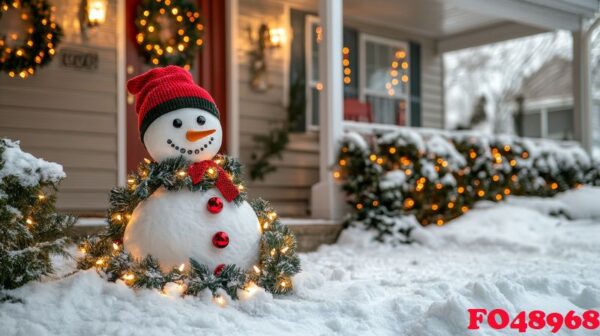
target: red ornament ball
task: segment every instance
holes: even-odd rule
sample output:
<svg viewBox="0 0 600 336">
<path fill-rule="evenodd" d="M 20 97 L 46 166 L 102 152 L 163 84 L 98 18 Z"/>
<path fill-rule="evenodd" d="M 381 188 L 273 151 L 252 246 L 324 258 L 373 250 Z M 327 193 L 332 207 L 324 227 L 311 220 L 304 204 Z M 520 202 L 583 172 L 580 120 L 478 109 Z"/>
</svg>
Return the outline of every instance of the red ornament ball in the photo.
<svg viewBox="0 0 600 336">
<path fill-rule="evenodd" d="M 219 264 L 214 270 L 214 275 L 218 277 L 219 276 L 220 276 L 225 266 L 225 264 Z"/>
<path fill-rule="evenodd" d="M 229 238 L 227 233 L 222 231 L 219 231 L 213 236 L 212 241 L 213 245 L 218 248 L 224 248 L 228 246 L 229 242 Z"/>
<path fill-rule="evenodd" d="M 222 200 L 218 197 L 213 197 L 208 200 L 207 204 L 207 208 L 210 213 L 215 214 L 220 213 L 223 208 L 223 204 Z"/>
</svg>

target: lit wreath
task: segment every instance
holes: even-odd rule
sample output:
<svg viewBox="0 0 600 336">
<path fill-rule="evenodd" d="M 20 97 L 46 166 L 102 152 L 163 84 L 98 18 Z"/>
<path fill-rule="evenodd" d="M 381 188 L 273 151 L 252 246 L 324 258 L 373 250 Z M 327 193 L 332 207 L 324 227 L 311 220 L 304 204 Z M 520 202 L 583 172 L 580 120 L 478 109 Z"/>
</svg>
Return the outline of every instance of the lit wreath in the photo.
<svg viewBox="0 0 600 336">
<path fill-rule="evenodd" d="M 140 51 L 147 64 L 158 66 L 177 65 L 189 69 L 198 50 L 203 44 L 201 36 L 204 27 L 200 20 L 200 15 L 195 5 L 191 2 L 180 0 L 145 0 L 140 3 L 135 23 L 138 31 L 136 38 Z"/>
<path fill-rule="evenodd" d="M 202 192 L 215 187 L 217 176 L 215 169 L 209 169 L 200 183 L 194 184 L 187 172 L 191 163 L 181 157 L 175 159 L 168 159 L 158 163 L 147 160 L 140 165 L 136 173 L 128 176 L 128 186 L 115 188 L 111 192 L 107 221 L 109 225 L 106 231 L 96 236 L 85 239 L 79 247 L 83 255 L 78 261 L 78 269 L 94 268 L 110 281 L 121 280 L 131 287 L 165 290 L 168 283 L 176 283 L 183 295 L 195 295 L 207 288 L 222 302 L 223 298 L 219 298 L 218 290 L 223 290 L 235 300 L 238 290 L 248 290 L 254 286 L 262 287 L 268 292 L 275 294 L 288 294 L 292 289 L 291 277 L 300 271 L 300 261 L 296 253 L 297 244 L 294 236 L 290 229 L 281 223 L 277 215 L 266 201 L 259 199 L 250 203 L 258 218 L 262 232 L 259 251 L 259 263 L 248 270 L 243 270 L 234 265 L 226 265 L 218 274 L 191 258 L 188 270 L 183 267 L 175 268 L 166 273 L 161 271 L 159 260 L 150 256 L 136 261 L 123 247 L 123 235 L 132 213 L 138 204 L 147 198 L 161 186 L 171 191 L 186 189 L 197 192 Z M 238 204 L 247 198 L 241 182 L 241 166 L 237 160 L 219 155 L 213 161 L 223 169 L 240 192 L 233 202 Z"/>
<path fill-rule="evenodd" d="M 44 0 L 0 0 L 0 20 L 5 11 L 22 9 L 20 19 L 29 23 L 23 45 L 16 47 L 11 47 L 7 41 L 19 41 L 19 35 L 14 33 L 9 36 L 0 34 L 0 70 L 7 73 L 11 77 L 19 76 L 24 79 L 34 74 L 37 67 L 47 65 L 52 59 L 56 52 L 56 47 L 62 36 L 62 28 L 55 22 L 54 11 L 54 7 Z"/>
</svg>

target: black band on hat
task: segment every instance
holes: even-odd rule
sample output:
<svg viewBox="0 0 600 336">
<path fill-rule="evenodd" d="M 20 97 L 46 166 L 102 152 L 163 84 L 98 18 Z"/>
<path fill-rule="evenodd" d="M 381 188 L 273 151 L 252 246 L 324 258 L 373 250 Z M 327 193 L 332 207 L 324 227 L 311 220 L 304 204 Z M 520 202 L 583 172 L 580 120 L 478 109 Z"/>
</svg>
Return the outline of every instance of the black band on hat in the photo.
<svg viewBox="0 0 600 336">
<path fill-rule="evenodd" d="M 215 104 L 205 99 L 193 96 L 189 97 L 178 97 L 167 101 L 157 105 L 147 112 L 142 121 L 140 128 L 140 137 L 143 144 L 144 142 L 144 135 L 151 123 L 161 116 L 172 111 L 184 108 L 196 108 L 204 110 L 219 118 L 219 112 Z"/>
</svg>

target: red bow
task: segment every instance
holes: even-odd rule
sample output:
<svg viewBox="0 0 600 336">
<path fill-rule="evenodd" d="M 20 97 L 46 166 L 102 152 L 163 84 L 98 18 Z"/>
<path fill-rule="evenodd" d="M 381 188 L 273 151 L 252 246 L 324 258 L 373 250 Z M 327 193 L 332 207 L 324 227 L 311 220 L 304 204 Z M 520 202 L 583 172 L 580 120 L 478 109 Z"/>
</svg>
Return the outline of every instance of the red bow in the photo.
<svg viewBox="0 0 600 336">
<path fill-rule="evenodd" d="M 229 202 L 233 200 L 239 195 L 239 191 L 230 179 L 226 171 L 212 160 L 204 160 L 206 161 L 196 162 L 189 166 L 188 170 L 188 174 L 191 178 L 194 185 L 195 185 L 201 182 L 206 172 L 209 168 L 213 168 L 216 172 L 217 176 L 215 185 L 225 199 Z"/>
</svg>

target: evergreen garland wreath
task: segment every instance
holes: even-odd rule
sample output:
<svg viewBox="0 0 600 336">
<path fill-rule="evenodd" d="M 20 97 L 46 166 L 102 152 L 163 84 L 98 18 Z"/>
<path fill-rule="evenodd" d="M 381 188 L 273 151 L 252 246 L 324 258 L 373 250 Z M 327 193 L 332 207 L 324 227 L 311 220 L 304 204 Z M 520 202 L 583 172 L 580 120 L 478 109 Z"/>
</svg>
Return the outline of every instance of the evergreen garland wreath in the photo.
<svg viewBox="0 0 600 336">
<path fill-rule="evenodd" d="M 196 260 L 190 259 L 190 269 L 174 268 L 168 273 L 161 272 L 158 260 L 150 255 L 142 260 L 134 260 L 132 256 L 123 249 L 123 236 L 132 212 L 139 203 L 146 199 L 161 186 L 170 191 L 176 191 L 186 188 L 191 191 L 205 191 L 214 187 L 217 176 L 209 169 L 201 182 L 195 185 L 187 174 L 187 168 L 192 163 L 180 157 L 158 163 L 147 160 L 139 166 L 137 172 L 128 177 L 128 186 L 115 188 L 111 192 L 107 221 L 109 225 L 107 230 L 99 235 L 87 238 L 80 245 L 80 250 L 84 255 L 78 259 L 78 269 L 88 269 L 93 267 L 111 281 L 120 279 L 130 286 L 136 288 L 152 288 L 163 290 L 168 283 L 175 283 L 181 287 L 183 295 L 196 295 L 204 289 L 209 289 L 216 298 L 219 290 L 223 290 L 231 297 L 236 299 L 238 289 L 247 289 L 256 285 L 274 294 L 288 294 L 292 289 L 291 277 L 300 271 L 300 262 L 296 252 L 296 240 L 290 229 L 283 225 L 267 201 L 259 199 L 251 203 L 262 229 L 259 253 L 259 264 L 254 266 L 249 270 L 243 270 L 233 265 L 226 265 L 218 276 Z M 240 192 L 234 203 L 239 204 L 247 197 L 241 182 L 241 166 L 237 160 L 224 156 L 217 156 L 213 161 L 225 170 Z"/>
<path fill-rule="evenodd" d="M 204 27 L 200 19 L 200 14 L 192 1 L 178 0 L 143 0 L 138 7 L 135 24 L 138 31 L 136 38 L 140 53 L 144 58 L 147 64 L 156 66 L 179 65 L 189 70 L 197 52 L 203 44 L 201 36 Z"/>
<path fill-rule="evenodd" d="M 25 33 L 24 43 L 20 46 L 14 47 L 9 44 L 6 39 L 16 41 L 21 38 L 17 33 L 7 36 L 0 33 L 0 71 L 6 72 L 11 78 L 17 76 L 24 79 L 34 74 L 37 68 L 47 65 L 52 59 L 56 52 L 56 48 L 62 37 L 62 28 L 55 22 L 54 11 L 54 7 L 49 4 L 47 0 L 0 0 L 0 20 L 6 11 L 21 9 L 20 20 L 28 22 L 29 27 Z"/>
</svg>

